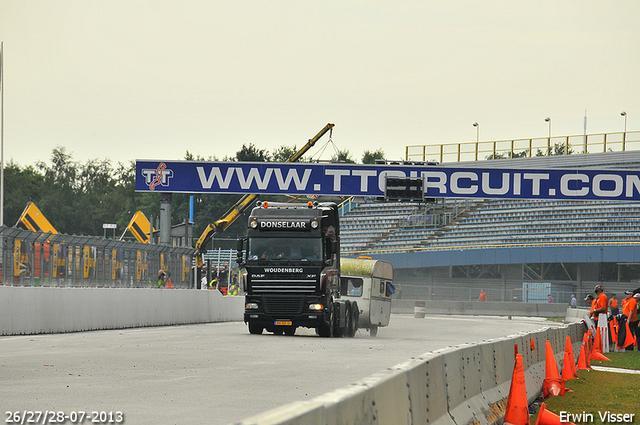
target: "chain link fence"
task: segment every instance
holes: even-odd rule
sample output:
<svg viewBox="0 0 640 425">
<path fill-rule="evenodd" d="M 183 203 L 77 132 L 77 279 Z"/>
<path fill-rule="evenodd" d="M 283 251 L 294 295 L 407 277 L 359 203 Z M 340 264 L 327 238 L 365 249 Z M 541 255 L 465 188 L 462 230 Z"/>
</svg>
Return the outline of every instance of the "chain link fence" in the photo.
<svg viewBox="0 0 640 425">
<path fill-rule="evenodd" d="M 191 248 L 105 239 L 100 237 L 45 233 L 0 226 L 1 250 L 0 281 L 3 285 L 22 286 L 134 288 L 158 287 L 158 271 L 162 270 L 168 273 L 173 288 L 194 288 L 194 281 L 192 264 L 195 250 Z"/>
</svg>

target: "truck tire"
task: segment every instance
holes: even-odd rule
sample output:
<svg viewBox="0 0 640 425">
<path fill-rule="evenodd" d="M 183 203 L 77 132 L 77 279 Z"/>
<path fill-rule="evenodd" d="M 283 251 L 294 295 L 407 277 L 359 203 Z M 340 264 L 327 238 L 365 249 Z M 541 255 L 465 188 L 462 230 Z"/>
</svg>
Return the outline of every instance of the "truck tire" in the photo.
<svg viewBox="0 0 640 425">
<path fill-rule="evenodd" d="M 352 303 L 349 301 L 346 302 L 345 321 L 345 335 L 350 338 L 354 337 L 355 333 L 354 331 L 353 314 L 352 310 L 356 303 Z"/>
<path fill-rule="evenodd" d="M 340 327 L 340 325 L 341 317 L 344 312 L 340 311 L 345 308 L 344 307 L 341 303 L 334 303 L 334 336 L 336 337 L 340 337 L 344 336 L 345 330 L 345 328 Z"/>
<path fill-rule="evenodd" d="M 353 333 L 354 337 L 359 328 L 359 313 L 360 315 L 359 308 L 356 302 L 352 302 L 351 306 L 352 310 L 352 317 Z"/>
<path fill-rule="evenodd" d="M 255 334 L 257 335 L 262 334 L 263 330 L 263 327 L 257 324 L 249 322 L 248 326 L 250 334 Z"/>
<path fill-rule="evenodd" d="M 371 325 L 370 329 L 369 327 L 370 335 L 371 337 L 375 337 L 377 336 L 378 326 L 376 325 Z"/>
<path fill-rule="evenodd" d="M 334 307 L 332 302 L 329 309 L 329 319 L 328 324 L 323 323 L 322 325 L 317 328 L 318 334 L 321 337 L 332 337 L 334 333 Z"/>
</svg>

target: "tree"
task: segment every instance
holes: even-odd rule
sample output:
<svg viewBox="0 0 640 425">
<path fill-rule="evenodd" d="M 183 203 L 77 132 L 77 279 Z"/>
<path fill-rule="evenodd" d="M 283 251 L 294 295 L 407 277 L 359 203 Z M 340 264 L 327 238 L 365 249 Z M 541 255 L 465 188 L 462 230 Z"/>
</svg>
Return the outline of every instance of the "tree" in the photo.
<svg viewBox="0 0 640 425">
<path fill-rule="evenodd" d="M 574 150 L 569 146 L 567 150 L 567 145 L 563 143 L 555 143 L 552 148 L 548 148 L 544 150 L 537 149 L 536 156 L 550 156 L 569 155 L 574 153 Z"/>
<path fill-rule="evenodd" d="M 351 154 L 348 149 L 344 149 L 346 150 L 338 150 L 331 159 L 332 162 L 340 162 L 351 163 L 355 163 L 355 161 L 352 157 Z"/>
<path fill-rule="evenodd" d="M 272 162 L 286 162 L 294 154 L 298 151 L 295 145 L 291 147 L 283 145 L 273 151 L 271 158 Z"/>
<path fill-rule="evenodd" d="M 12 161 L 5 167 L 5 193 L 4 216 L 5 225 L 12 226 L 16 223 L 29 201 L 35 202 L 39 200 L 40 196 L 44 189 L 44 180 L 43 175 L 36 170 L 32 165 L 23 169 L 17 164 Z"/>
<path fill-rule="evenodd" d="M 373 152 L 372 152 L 368 150 L 365 150 L 362 157 L 362 163 L 365 164 L 375 164 L 375 161 L 381 159 L 379 160 L 384 159 L 384 153 L 382 149 L 381 148 L 377 150 Z"/>
<path fill-rule="evenodd" d="M 251 143 L 248 146 L 243 143 L 242 149 L 236 153 L 236 160 L 239 162 L 267 162 L 270 160 L 270 156 L 266 149 L 259 149 Z"/>
</svg>

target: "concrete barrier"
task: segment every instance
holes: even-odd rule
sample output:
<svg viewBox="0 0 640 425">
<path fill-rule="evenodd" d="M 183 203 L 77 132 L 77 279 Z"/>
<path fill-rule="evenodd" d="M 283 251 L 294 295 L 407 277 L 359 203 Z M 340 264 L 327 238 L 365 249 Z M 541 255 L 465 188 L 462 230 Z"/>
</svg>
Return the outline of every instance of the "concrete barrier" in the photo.
<svg viewBox="0 0 640 425">
<path fill-rule="evenodd" d="M 70 288 L 18 287 L 0 286 L 0 335 L 11 335 L 70 332 L 105 329 L 115 329 L 148 326 L 155 326 L 243 320 L 244 297 L 225 297 L 218 291 L 150 289 L 138 288 L 127 289 L 109 288 Z"/>
<path fill-rule="evenodd" d="M 500 423 L 504 417 L 515 360 L 515 345 L 523 358 L 528 399 L 530 403 L 540 395 L 545 374 L 545 341 L 550 340 L 557 362 L 562 365 L 567 334 L 571 337 L 574 354 L 580 346 L 584 329 L 583 324 L 573 324 L 562 327 L 508 337 L 476 344 L 471 344 L 427 353 L 420 357 L 395 366 L 350 385 L 304 402 L 297 402 L 239 421 L 235 425 L 272 425 L 395 424 L 466 425 L 474 423 L 485 425 Z"/>
<path fill-rule="evenodd" d="M 574 323 L 582 321 L 584 319 L 584 315 L 589 313 L 589 309 L 583 308 L 569 308 L 566 310 L 565 317 L 565 322 L 568 323 Z"/>
<path fill-rule="evenodd" d="M 425 301 L 420 301 L 425 303 L 426 314 L 476 315 L 522 316 L 535 317 L 565 317 L 567 309 L 567 304 L 507 302 L 490 302 L 468 301 L 438 301 L 429 300 Z M 417 300 L 400 300 L 394 299 L 392 302 L 392 313 L 407 314 L 414 313 Z"/>
</svg>

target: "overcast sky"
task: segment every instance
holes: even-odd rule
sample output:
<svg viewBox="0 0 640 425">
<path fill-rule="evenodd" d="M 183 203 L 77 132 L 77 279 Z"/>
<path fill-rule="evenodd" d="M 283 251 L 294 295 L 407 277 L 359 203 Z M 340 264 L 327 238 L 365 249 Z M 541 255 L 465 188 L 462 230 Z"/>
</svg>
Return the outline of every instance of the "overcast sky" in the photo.
<svg viewBox="0 0 640 425">
<path fill-rule="evenodd" d="M 56 1 L 0 0 L 0 41 L 4 41 L 4 157 L 23 166 L 49 160 L 55 146 L 65 147 L 75 160 L 110 159 L 113 163 L 141 159 L 183 159 L 187 150 L 202 157 L 233 155 L 246 143 L 271 151 L 282 145 L 302 145 L 328 122 L 336 123 L 332 139 L 339 149 L 348 149 L 358 161 L 364 150 L 383 149 L 388 159 L 402 159 L 406 145 L 476 141 L 474 122 L 480 123 L 480 140 L 545 137 L 549 129 L 544 117 L 551 117 L 553 135 L 582 135 L 585 110 L 588 116 L 588 133 L 621 132 L 625 126 L 620 111 L 628 112 L 628 130 L 640 130 L 640 2 L 636 0 L 462 1 L 330 1 L 102 0 Z"/>
</svg>

